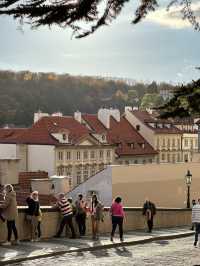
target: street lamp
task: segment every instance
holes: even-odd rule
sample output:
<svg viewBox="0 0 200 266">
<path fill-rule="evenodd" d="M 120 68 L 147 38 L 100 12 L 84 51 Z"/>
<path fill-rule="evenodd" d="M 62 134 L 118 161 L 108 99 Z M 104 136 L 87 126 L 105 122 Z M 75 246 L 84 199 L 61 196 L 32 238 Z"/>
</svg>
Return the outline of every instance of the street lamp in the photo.
<svg viewBox="0 0 200 266">
<path fill-rule="evenodd" d="M 192 181 L 192 173 L 191 175 L 190 170 L 188 170 L 186 176 L 185 174 L 185 179 L 187 187 L 187 208 L 190 208 L 190 188 Z"/>
</svg>

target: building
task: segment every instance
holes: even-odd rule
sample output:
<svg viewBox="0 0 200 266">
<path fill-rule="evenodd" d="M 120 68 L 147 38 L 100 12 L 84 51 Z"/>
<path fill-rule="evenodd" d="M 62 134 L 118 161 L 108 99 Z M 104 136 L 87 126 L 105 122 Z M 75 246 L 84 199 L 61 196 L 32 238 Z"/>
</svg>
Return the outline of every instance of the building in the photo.
<svg viewBox="0 0 200 266">
<path fill-rule="evenodd" d="M 126 108 L 125 113 L 125 117 L 134 128 L 151 144 L 154 149 L 158 151 L 157 159 L 157 163 L 172 162 L 174 163 L 184 161 L 183 156 L 181 144 L 182 144 L 182 138 L 183 132 L 173 124 L 174 123 L 170 120 L 159 119 L 155 117 L 147 111 L 138 110 L 134 110 Z"/>
<path fill-rule="evenodd" d="M 78 111 L 74 113 L 74 116 L 63 116 L 60 112 L 52 115 L 46 114 L 40 112 L 34 115 L 34 123 L 31 128 L 22 129 L 19 134 L 18 129 L 0 129 L 0 144 L 7 153 L 14 154 L 20 159 L 20 172 L 28 171 L 32 172 L 39 171 L 44 171 L 48 172 L 49 176 L 55 175 L 72 177 L 72 187 L 76 186 L 91 176 L 104 169 L 106 165 L 112 164 L 149 163 L 154 162 L 157 153 L 153 148 L 134 128 L 125 118 L 120 116 L 119 110 L 115 109 L 106 109 L 104 108 L 99 110 L 97 115 L 82 114 Z"/>
<path fill-rule="evenodd" d="M 57 174 L 60 175 L 73 176 L 73 182 L 72 187 L 80 183 L 104 168 L 105 165 L 113 163 L 114 159 L 114 146 L 109 144 L 106 140 L 105 136 L 100 134 L 95 135 L 85 126 L 81 124 L 72 117 L 56 116 L 52 116 L 46 116 L 42 117 L 37 120 L 35 115 L 35 122 L 32 127 L 22 131 L 19 135 L 16 133 L 15 129 L 12 129 L 12 138 L 6 134 L 5 129 L 0 130 L 1 133 L 0 142 L 8 153 L 12 142 L 13 147 L 12 148 L 18 152 L 20 158 L 23 163 L 21 166 L 21 171 L 32 171 L 45 170 L 51 175 Z"/>
<path fill-rule="evenodd" d="M 155 161 L 155 157 L 157 153 L 153 148 L 147 141 L 128 121 L 124 116 L 120 116 L 119 110 L 115 109 L 109 109 L 103 108 L 99 110 L 97 115 L 82 114 L 81 119 L 81 123 L 83 123 L 97 134 L 105 134 L 109 143 L 115 145 L 115 164 L 132 164 L 151 163 Z"/>
<path fill-rule="evenodd" d="M 173 123 L 182 133 L 182 139 L 181 144 L 183 156 L 183 160 L 187 162 L 192 161 L 193 161 L 194 157 L 194 154 L 196 154 L 198 150 L 198 127 L 196 123 L 196 120 L 192 118 L 187 118 L 183 119 L 175 119 L 174 118 Z"/>
<path fill-rule="evenodd" d="M 192 174 L 191 195 L 191 199 L 195 199 L 199 197 L 200 185 L 200 178 L 199 174 L 200 168 L 200 164 L 191 162 L 183 163 L 176 164 L 171 163 L 157 164 L 137 165 L 115 165 L 109 166 L 104 170 L 81 184 L 68 193 L 67 195 L 76 200 L 78 194 L 81 193 L 89 200 L 91 197 L 92 193 L 96 193 L 103 204 L 107 207 L 111 206 L 112 200 L 118 196 L 122 197 L 123 205 L 129 207 L 135 206 L 136 207 L 142 207 L 146 198 L 147 198 L 154 202 L 157 207 L 176 208 L 185 208 L 187 203 L 187 187 L 185 179 L 186 174 L 189 168 Z"/>
</svg>

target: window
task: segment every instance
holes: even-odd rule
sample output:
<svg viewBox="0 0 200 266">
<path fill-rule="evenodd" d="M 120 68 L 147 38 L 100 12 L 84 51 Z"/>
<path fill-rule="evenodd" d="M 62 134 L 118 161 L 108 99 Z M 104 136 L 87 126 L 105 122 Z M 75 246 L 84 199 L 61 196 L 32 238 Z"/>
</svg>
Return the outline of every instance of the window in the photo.
<svg viewBox="0 0 200 266">
<path fill-rule="evenodd" d="M 131 143 L 130 145 L 131 149 L 134 149 L 134 143 Z"/>
<path fill-rule="evenodd" d="M 172 139 L 172 147 L 175 147 L 175 139 Z"/>
<path fill-rule="evenodd" d="M 161 155 L 161 160 L 164 161 L 165 159 L 165 154 L 163 152 Z"/>
<path fill-rule="evenodd" d="M 165 139 L 163 139 L 162 142 L 162 146 L 165 147 Z"/>
<path fill-rule="evenodd" d="M 88 172 L 89 168 L 88 165 L 85 165 L 83 171 L 83 177 L 85 182 L 87 180 L 89 175 Z"/>
<path fill-rule="evenodd" d="M 125 162 L 126 165 L 129 165 L 129 161 L 127 159 Z"/>
<path fill-rule="evenodd" d="M 180 149 L 180 139 L 177 139 L 177 147 L 179 151 Z"/>
<path fill-rule="evenodd" d="M 157 138 L 157 148 L 159 151 L 160 141 L 159 143 L 159 138 Z"/>
<path fill-rule="evenodd" d="M 91 176 L 95 175 L 96 171 L 96 166 L 94 165 L 92 166 L 91 167 Z"/>
<path fill-rule="evenodd" d="M 63 140 L 66 140 L 66 134 L 61 135 L 63 136 Z"/>
<path fill-rule="evenodd" d="M 136 130 L 139 131 L 140 131 L 140 125 L 136 125 Z"/>
<path fill-rule="evenodd" d="M 99 158 L 101 158 L 102 160 L 103 156 L 103 150 L 100 150 L 99 153 Z"/>
<path fill-rule="evenodd" d="M 178 153 L 177 156 L 177 162 L 178 162 L 182 161 L 180 159 L 180 153 Z"/>
<path fill-rule="evenodd" d="M 146 162 L 146 160 L 143 160 L 143 164 L 147 163 Z"/>
<path fill-rule="evenodd" d="M 111 153 L 110 150 L 107 150 L 107 158 L 110 158 L 111 157 Z"/>
<path fill-rule="evenodd" d="M 170 154 L 167 154 L 167 161 L 170 162 Z"/>
<path fill-rule="evenodd" d="M 67 168 L 66 166 L 65 172 L 67 176 L 71 176 L 72 174 L 72 167 L 68 166 Z"/>
<path fill-rule="evenodd" d="M 83 157 L 84 159 L 88 159 L 88 151 L 84 151 L 83 153 Z"/>
<path fill-rule="evenodd" d="M 190 148 L 193 149 L 193 139 L 191 139 L 190 142 Z"/>
<path fill-rule="evenodd" d="M 185 139 L 184 142 L 185 147 L 188 147 L 188 139 Z"/>
<path fill-rule="evenodd" d="M 80 160 L 81 155 L 79 150 L 78 152 L 77 150 L 77 160 Z"/>
<path fill-rule="evenodd" d="M 90 153 L 90 157 L 91 159 L 95 159 L 95 151 L 91 151 Z"/>
<path fill-rule="evenodd" d="M 71 159 L 71 153 L 72 152 L 68 151 L 66 153 L 66 159 L 69 160 Z"/>
<path fill-rule="evenodd" d="M 176 155 L 174 153 L 172 156 L 172 162 L 175 163 L 176 161 Z"/>
<path fill-rule="evenodd" d="M 134 164 L 138 164 L 138 160 L 134 160 Z"/>
<path fill-rule="evenodd" d="M 152 159 L 149 159 L 149 163 L 152 163 Z"/>
<path fill-rule="evenodd" d="M 170 139 L 168 139 L 167 142 L 168 149 L 170 149 Z"/>
<path fill-rule="evenodd" d="M 187 162 L 188 162 L 188 158 L 189 160 L 188 156 L 189 158 L 188 154 L 184 154 L 184 161 Z"/>
<path fill-rule="evenodd" d="M 59 151 L 58 154 L 58 158 L 59 160 L 63 160 L 63 152 Z"/>
<path fill-rule="evenodd" d="M 81 172 L 77 172 L 77 184 L 80 184 L 81 182 Z"/>
<path fill-rule="evenodd" d="M 64 168 L 65 167 L 61 166 L 57 168 L 57 172 L 58 176 L 62 176 L 64 173 Z"/>
</svg>

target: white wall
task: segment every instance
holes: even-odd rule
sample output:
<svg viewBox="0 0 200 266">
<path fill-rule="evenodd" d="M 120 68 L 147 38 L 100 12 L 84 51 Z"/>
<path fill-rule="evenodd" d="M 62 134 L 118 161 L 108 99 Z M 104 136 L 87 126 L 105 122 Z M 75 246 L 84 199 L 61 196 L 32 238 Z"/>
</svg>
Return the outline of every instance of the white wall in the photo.
<svg viewBox="0 0 200 266">
<path fill-rule="evenodd" d="M 46 145 L 28 145 L 28 171 L 39 171 L 39 170 L 48 172 L 49 175 L 54 175 L 55 173 L 55 148 L 54 146 Z"/>
<path fill-rule="evenodd" d="M 72 197 L 74 201 L 75 200 L 77 199 L 79 193 L 83 194 L 85 198 L 86 197 L 87 197 L 89 191 L 96 191 L 98 194 L 100 200 L 104 206 L 110 206 L 112 202 L 112 175 L 111 177 L 112 168 L 113 167 L 109 166 L 107 168 L 97 174 L 73 189 L 71 192 L 67 193 L 67 197 Z"/>
<path fill-rule="evenodd" d="M 140 125 L 140 130 L 137 132 L 139 133 L 147 140 L 149 144 L 150 144 L 155 148 L 154 132 L 139 120 L 133 113 L 128 110 L 126 110 L 125 115 L 126 118 L 133 127 L 136 128 L 136 125 Z"/>
<path fill-rule="evenodd" d="M 0 144 L 0 159 L 16 159 L 17 157 L 17 145 L 15 144 Z"/>
</svg>

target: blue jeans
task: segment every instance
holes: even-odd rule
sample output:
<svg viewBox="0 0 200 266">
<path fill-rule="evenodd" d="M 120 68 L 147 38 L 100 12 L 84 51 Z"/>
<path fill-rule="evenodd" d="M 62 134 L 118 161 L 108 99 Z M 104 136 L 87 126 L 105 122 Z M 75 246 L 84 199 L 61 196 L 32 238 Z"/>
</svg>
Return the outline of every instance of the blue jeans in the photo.
<svg viewBox="0 0 200 266">
<path fill-rule="evenodd" d="M 198 241 L 198 236 L 200 233 L 200 223 L 195 223 L 195 243 L 199 242 Z"/>
</svg>

